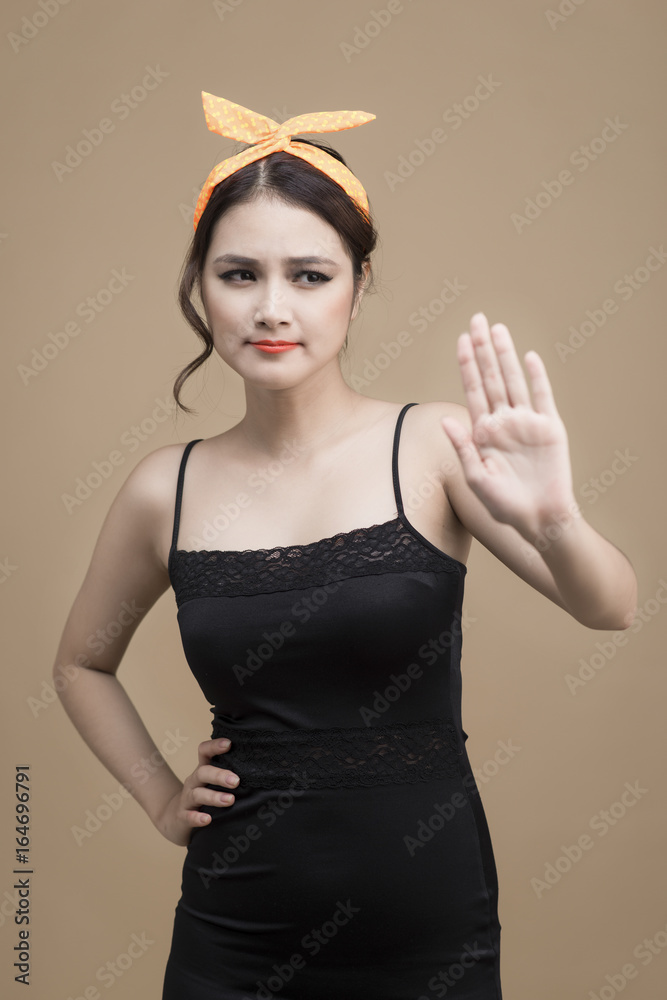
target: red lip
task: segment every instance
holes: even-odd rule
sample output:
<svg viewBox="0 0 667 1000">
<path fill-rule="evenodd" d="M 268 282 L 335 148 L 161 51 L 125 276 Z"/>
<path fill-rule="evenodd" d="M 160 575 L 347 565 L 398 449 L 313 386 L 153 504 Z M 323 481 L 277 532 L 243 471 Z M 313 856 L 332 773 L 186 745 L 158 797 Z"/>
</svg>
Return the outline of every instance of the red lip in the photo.
<svg viewBox="0 0 667 1000">
<path fill-rule="evenodd" d="M 265 353 L 282 353 L 301 345 L 295 342 L 279 341 L 262 340 L 264 341 L 249 342 L 251 346 Z"/>
</svg>

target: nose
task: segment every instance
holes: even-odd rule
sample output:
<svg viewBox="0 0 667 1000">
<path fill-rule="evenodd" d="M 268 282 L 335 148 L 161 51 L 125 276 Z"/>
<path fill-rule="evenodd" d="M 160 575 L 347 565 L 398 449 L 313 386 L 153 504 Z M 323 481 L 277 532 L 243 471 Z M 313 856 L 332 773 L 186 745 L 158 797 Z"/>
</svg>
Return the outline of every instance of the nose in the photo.
<svg viewBox="0 0 667 1000">
<path fill-rule="evenodd" d="M 292 313 L 286 293 L 281 287 L 276 284 L 268 283 L 261 291 L 253 318 L 256 325 L 262 327 L 274 328 L 283 325 L 290 325 L 292 321 Z"/>
</svg>

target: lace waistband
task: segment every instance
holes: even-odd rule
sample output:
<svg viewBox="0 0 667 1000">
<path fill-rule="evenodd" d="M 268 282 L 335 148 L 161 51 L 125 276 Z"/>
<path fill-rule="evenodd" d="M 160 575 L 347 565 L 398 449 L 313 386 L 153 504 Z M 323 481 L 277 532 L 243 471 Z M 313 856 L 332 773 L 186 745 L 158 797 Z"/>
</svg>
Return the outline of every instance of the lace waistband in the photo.
<svg viewBox="0 0 667 1000">
<path fill-rule="evenodd" d="M 292 787 L 323 788 L 369 786 L 396 783 L 411 783 L 446 777 L 458 777 L 463 741 L 451 718 L 445 717 L 410 723 L 399 723 L 363 728 L 300 729 L 287 731 L 230 729 L 222 720 L 214 718 L 212 739 L 229 738 L 232 746 L 227 752 L 211 758 L 211 764 L 234 771 L 240 778 L 239 788 L 284 789 Z"/>
</svg>

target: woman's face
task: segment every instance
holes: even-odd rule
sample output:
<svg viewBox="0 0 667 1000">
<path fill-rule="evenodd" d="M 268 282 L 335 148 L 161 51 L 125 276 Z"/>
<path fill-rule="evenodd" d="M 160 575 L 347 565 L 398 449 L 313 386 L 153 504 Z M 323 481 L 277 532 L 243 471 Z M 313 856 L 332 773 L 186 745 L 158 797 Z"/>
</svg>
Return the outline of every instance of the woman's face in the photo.
<svg viewBox="0 0 667 1000">
<path fill-rule="evenodd" d="M 351 321 L 356 314 L 361 296 L 354 300 L 352 263 L 336 231 L 313 212 L 285 204 L 281 199 L 263 197 L 231 209 L 216 224 L 202 274 L 202 299 L 217 354 L 245 379 L 269 388 L 286 388 L 296 384 L 327 365 L 336 365 Z M 269 353 L 252 345 L 261 340 L 294 342 L 296 348 Z"/>
</svg>

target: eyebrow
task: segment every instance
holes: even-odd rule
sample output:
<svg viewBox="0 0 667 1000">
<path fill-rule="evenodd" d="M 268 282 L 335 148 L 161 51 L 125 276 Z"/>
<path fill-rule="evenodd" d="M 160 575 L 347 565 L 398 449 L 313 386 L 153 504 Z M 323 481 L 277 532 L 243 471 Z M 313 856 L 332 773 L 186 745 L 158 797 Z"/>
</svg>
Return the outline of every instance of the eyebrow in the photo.
<svg viewBox="0 0 667 1000">
<path fill-rule="evenodd" d="M 308 264 L 314 264 L 327 265 L 337 267 L 339 266 L 337 262 L 326 257 L 314 256 L 303 256 L 301 257 L 290 257 L 282 258 L 282 263 L 291 265 Z M 257 259 L 230 253 L 216 257 L 213 261 L 213 265 L 224 263 L 239 264 L 249 266 L 256 266 L 261 263 Z"/>
</svg>

